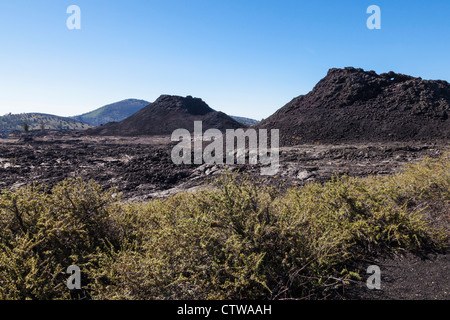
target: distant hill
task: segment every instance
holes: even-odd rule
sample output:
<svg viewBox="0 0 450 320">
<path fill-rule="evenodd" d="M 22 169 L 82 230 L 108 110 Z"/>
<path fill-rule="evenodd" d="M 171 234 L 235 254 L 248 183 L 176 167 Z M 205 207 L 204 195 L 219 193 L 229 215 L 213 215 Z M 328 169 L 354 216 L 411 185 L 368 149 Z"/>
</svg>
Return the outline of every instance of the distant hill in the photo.
<svg viewBox="0 0 450 320">
<path fill-rule="evenodd" d="M 71 118 L 39 113 L 33 113 L 11 114 L 12 113 L 0 117 L 0 131 L 3 132 L 20 131 L 24 131 L 22 126 L 24 122 L 28 124 L 30 130 L 52 129 L 57 130 L 82 130 L 92 127 L 89 125 L 81 122 Z"/>
<path fill-rule="evenodd" d="M 93 111 L 80 115 L 71 117 L 80 121 L 91 125 L 96 126 L 104 124 L 111 122 L 119 122 L 125 119 L 139 111 L 143 108 L 152 103 L 144 100 L 132 99 L 127 99 L 104 106 L 97 109 Z M 237 116 L 229 116 L 238 122 L 247 126 L 258 124 L 260 121 L 253 119 Z"/>
<path fill-rule="evenodd" d="M 72 117 L 72 118 L 85 123 L 95 126 L 105 124 L 111 122 L 119 122 L 123 120 L 137 112 L 146 106 L 150 104 L 150 102 L 144 100 L 132 99 L 127 99 L 101 107 L 93 111 L 80 115 Z"/>
<path fill-rule="evenodd" d="M 206 104 L 203 100 L 199 98 L 162 95 L 156 101 L 124 120 L 120 122 L 111 123 L 88 130 L 87 133 L 93 135 L 109 135 L 128 136 L 151 135 L 162 135 L 171 134 L 175 129 L 184 128 L 193 133 L 194 121 L 199 120 L 203 121 L 203 129 L 214 128 L 224 131 L 226 129 L 235 129 L 247 126 L 236 121 L 224 113 L 215 111 Z"/>
<path fill-rule="evenodd" d="M 260 121 L 253 119 L 243 117 L 235 116 L 229 116 L 238 122 L 246 125 L 249 126 L 255 125 L 259 123 Z"/>
<path fill-rule="evenodd" d="M 257 128 L 280 129 L 280 145 L 293 145 L 302 143 L 323 142 L 329 143 L 340 142 L 350 142 L 417 141 L 450 140 L 450 83 L 440 80 L 427 80 L 402 74 L 391 72 L 378 75 L 373 71 L 368 71 L 350 67 L 342 69 L 330 69 L 326 77 L 319 81 L 312 91 L 307 94 L 295 98 L 271 116 L 257 125 Z"/>
</svg>

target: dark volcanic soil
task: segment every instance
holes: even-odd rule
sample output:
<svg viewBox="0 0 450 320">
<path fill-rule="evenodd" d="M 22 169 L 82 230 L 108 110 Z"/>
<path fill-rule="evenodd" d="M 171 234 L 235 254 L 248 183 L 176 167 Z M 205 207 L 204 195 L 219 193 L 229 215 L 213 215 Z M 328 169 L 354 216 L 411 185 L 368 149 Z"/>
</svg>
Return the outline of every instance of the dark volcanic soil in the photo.
<svg viewBox="0 0 450 320">
<path fill-rule="evenodd" d="M 300 143 L 313 143 L 318 141 L 322 143 L 351 142 L 408 141 L 447 141 L 450 137 L 450 85 L 447 81 L 433 80 L 426 80 L 392 72 L 379 75 L 372 71 L 366 72 L 362 69 L 347 68 L 343 69 L 330 69 L 327 75 L 308 94 L 297 97 L 280 109 L 274 114 L 256 126 L 259 128 L 280 129 L 281 145 L 296 145 Z"/>
<path fill-rule="evenodd" d="M 312 181 L 327 181 L 334 173 L 356 176 L 365 176 L 371 174 L 390 174 L 399 170 L 407 163 L 418 161 L 425 156 L 438 157 L 446 146 L 433 144 L 391 143 L 324 145 L 303 145 L 295 147 L 285 147 L 280 149 L 280 169 L 276 176 L 260 176 L 261 165 L 229 165 L 219 166 L 206 164 L 200 165 L 175 165 L 171 159 L 171 151 L 174 145 L 168 136 L 129 138 L 111 137 L 95 138 L 76 133 L 64 135 L 38 135 L 26 142 L 17 139 L 0 140 L 0 188 L 14 188 L 35 182 L 51 185 L 66 178 L 77 177 L 95 180 L 105 188 L 116 186 L 124 195 L 124 199 L 141 200 L 154 197 L 167 195 L 202 185 L 216 175 L 228 169 L 246 172 L 257 182 L 288 186 L 299 185 Z"/>
<path fill-rule="evenodd" d="M 119 191 L 123 192 L 126 199 L 138 195 L 146 195 L 152 192 L 168 189 L 180 183 L 191 175 L 192 167 L 177 167 L 171 160 L 167 137 L 154 137 L 151 142 L 141 143 L 140 139 L 131 139 L 126 142 L 114 139 L 90 139 L 73 136 L 53 137 L 44 136 L 40 138 L 34 138 L 32 142 L 10 141 L 0 144 L 1 155 L 0 162 L 0 186 L 4 188 L 15 188 L 34 182 L 43 183 L 50 186 L 66 178 L 81 177 L 85 179 L 93 179 L 106 188 L 117 186 Z"/>
<path fill-rule="evenodd" d="M 371 274 L 366 274 L 364 270 L 361 271 L 362 280 L 358 282 L 345 293 L 345 298 L 353 300 L 450 300 L 450 255 L 448 251 L 445 253 L 429 253 L 425 255 L 416 255 L 409 253 L 399 253 L 389 257 L 381 257 L 372 261 L 366 261 L 366 267 L 372 265 L 376 265 L 380 267 L 381 275 L 381 288 L 372 290 L 368 289 L 366 282 Z"/>
</svg>

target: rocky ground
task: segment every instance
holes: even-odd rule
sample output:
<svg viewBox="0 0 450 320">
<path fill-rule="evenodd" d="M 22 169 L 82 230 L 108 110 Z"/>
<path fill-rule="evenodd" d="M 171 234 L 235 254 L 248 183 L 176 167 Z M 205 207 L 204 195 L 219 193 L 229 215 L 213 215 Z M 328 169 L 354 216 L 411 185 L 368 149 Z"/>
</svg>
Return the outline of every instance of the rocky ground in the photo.
<svg viewBox="0 0 450 320">
<path fill-rule="evenodd" d="M 31 140 L 21 139 L 0 139 L 0 188 L 15 188 L 35 182 L 52 185 L 66 178 L 79 177 L 95 180 L 106 188 L 114 186 L 123 194 L 123 199 L 137 201 L 155 197 L 165 196 L 204 185 L 213 177 L 227 170 L 237 170 L 248 173 L 254 180 L 265 184 L 291 186 L 301 185 L 311 181 L 325 181 L 335 174 L 346 174 L 354 176 L 365 176 L 371 174 L 391 174 L 401 169 L 405 164 L 420 161 L 424 156 L 438 157 L 446 146 L 434 144 L 400 143 L 343 144 L 331 145 L 303 145 L 295 147 L 284 147 L 280 149 L 280 169 L 275 176 L 260 176 L 261 165 L 225 165 L 221 166 L 208 164 L 198 165 L 175 165 L 171 159 L 171 151 L 174 145 L 167 136 L 130 138 L 118 137 L 94 137 L 84 136 L 78 133 L 34 136 Z"/>
<path fill-rule="evenodd" d="M 368 143 L 325 145 L 319 144 L 280 148 L 280 170 L 276 176 L 260 176 L 260 166 L 238 165 L 231 166 L 201 165 L 175 165 L 169 156 L 174 145 L 167 136 L 130 138 L 116 137 L 90 137 L 79 133 L 61 134 L 48 134 L 37 135 L 31 138 L 0 139 L 0 188 L 13 189 L 35 182 L 52 185 L 66 178 L 77 177 L 95 180 L 106 188 L 114 186 L 122 193 L 124 201 L 140 201 L 157 197 L 165 197 L 169 195 L 202 187 L 215 177 L 227 169 L 245 172 L 258 183 L 282 186 L 299 186 L 312 181 L 325 181 L 335 174 L 347 174 L 353 176 L 366 176 L 370 174 L 388 175 L 397 172 L 406 164 L 419 161 L 424 157 L 438 157 L 449 145 L 428 143 Z M 353 289 L 346 294 L 345 298 L 356 299 L 450 299 L 450 281 L 448 275 L 449 255 L 441 253 L 431 253 L 426 256 L 398 255 L 390 257 L 381 257 L 377 261 L 367 262 L 380 265 L 382 272 L 382 289 L 378 291 L 369 291 L 363 282 L 354 285 Z M 450 215 L 447 208 L 443 208 L 445 215 L 440 217 L 444 224 L 450 225 Z"/>
</svg>

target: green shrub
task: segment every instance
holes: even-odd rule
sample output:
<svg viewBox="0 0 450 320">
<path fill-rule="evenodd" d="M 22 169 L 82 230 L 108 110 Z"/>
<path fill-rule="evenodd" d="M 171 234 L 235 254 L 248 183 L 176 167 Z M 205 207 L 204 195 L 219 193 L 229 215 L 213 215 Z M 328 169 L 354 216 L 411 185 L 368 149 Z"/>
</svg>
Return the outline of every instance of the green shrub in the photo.
<svg viewBox="0 0 450 320">
<path fill-rule="evenodd" d="M 340 177 L 323 184 L 313 183 L 299 189 L 293 188 L 284 193 L 276 189 L 257 186 L 244 176 L 228 173 L 220 177 L 210 189 L 193 193 L 183 193 L 164 200 L 159 199 L 143 203 L 121 203 L 114 190 L 104 191 L 94 182 L 84 182 L 79 179 L 65 181 L 50 190 L 37 186 L 22 188 L 15 191 L 3 191 L 0 197 L 0 299 L 69 299 L 64 272 L 69 265 L 78 265 L 89 280 L 84 286 L 94 299 L 233 299 L 326 298 L 353 277 L 358 277 L 358 262 L 365 258 L 399 249 L 415 251 L 427 249 L 439 249 L 446 244 L 447 236 L 443 231 L 432 228 L 424 216 L 427 203 L 448 205 L 450 200 L 449 153 L 437 160 L 427 159 L 394 176 L 360 178 Z"/>
<path fill-rule="evenodd" d="M 115 201 L 112 197 L 112 191 L 103 192 L 99 186 L 92 182 L 86 183 L 80 179 L 65 181 L 54 187 L 49 194 L 43 187 L 37 186 L 25 187 L 14 192 L 4 191 L 0 198 L 0 298 L 35 299 L 67 298 L 68 291 L 65 285 L 66 276 L 64 273 L 69 266 L 74 264 L 83 267 L 95 264 L 99 248 L 104 247 L 106 243 L 114 243 L 118 245 L 119 241 L 111 219 L 111 214 L 116 207 Z"/>
</svg>

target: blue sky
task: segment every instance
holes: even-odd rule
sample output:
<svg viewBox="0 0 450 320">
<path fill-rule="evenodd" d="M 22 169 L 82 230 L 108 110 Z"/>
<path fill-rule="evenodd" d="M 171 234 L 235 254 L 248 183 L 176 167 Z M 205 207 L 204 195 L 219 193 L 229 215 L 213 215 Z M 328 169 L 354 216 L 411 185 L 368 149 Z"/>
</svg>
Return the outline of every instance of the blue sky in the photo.
<svg viewBox="0 0 450 320">
<path fill-rule="evenodd" d="M 383 73 L 391 70 L 428 79 L 440 79 L 450 81 L 450 1 L 349 0 L 343 1 L 252 0 L 0 0 L 0 113 L 43 112 L 66 116 L 84 113 L 109 103 L 128 98 L 135 98 L 153 101 L 161 94 L 190 95 L 203 98 L 212 108 L 231 114 L 259 119 L 267 117 L 295 97 L 309 92 L 318 81 L 325 76 L 329 68 L 352 66 Z M 370 30 L 366 27 L 367 7 L 374 4 L 381 8 L 381 30 Z M 70 30 L 66 27 L 67 9 L 71 5 L 78 5 L 81 10 L 81 30 Z"/>
</svg>

